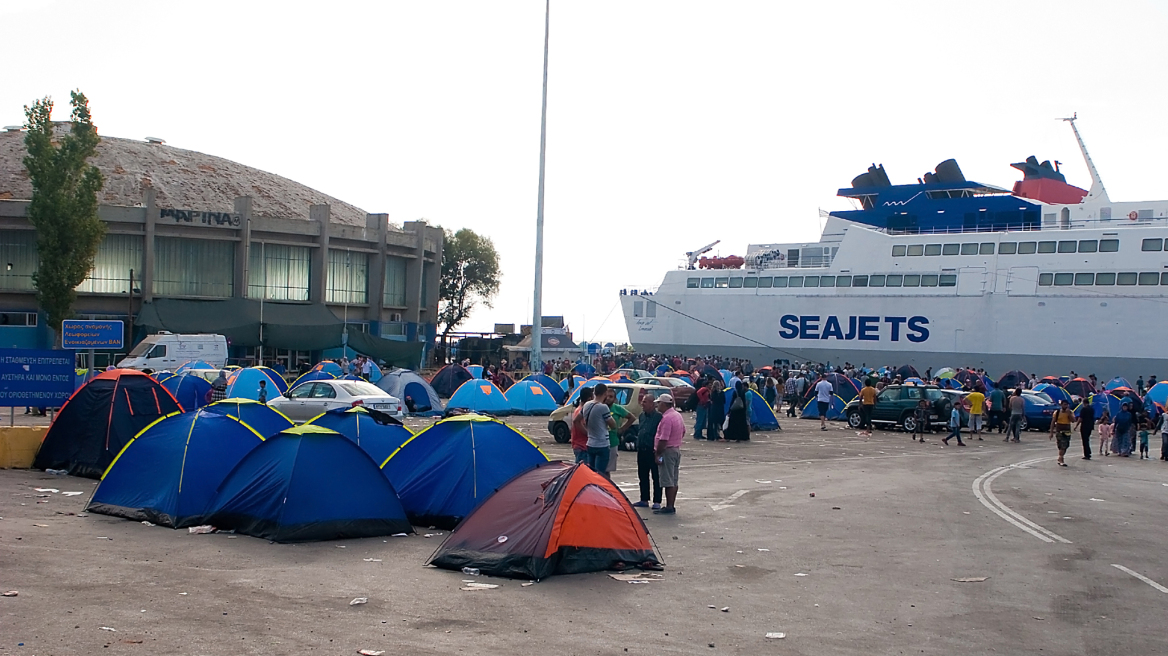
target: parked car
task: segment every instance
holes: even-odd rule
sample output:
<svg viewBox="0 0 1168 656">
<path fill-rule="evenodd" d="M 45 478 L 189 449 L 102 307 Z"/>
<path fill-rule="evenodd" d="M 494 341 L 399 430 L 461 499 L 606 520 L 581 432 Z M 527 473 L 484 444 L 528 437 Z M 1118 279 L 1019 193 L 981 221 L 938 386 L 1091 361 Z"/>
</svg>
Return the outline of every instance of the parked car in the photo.
<svg viewBox="0 0 1168 656">
<path fill-rule="evenodd" d="M 696 392 L 694 386 L 690 383 L 681 379 L 672 377 L 646 377 L 637 381 L 640 383 L 654 385 L 658 385 L 669 388 L 671 394 L 675 400 L 675 406 L 680 411 L 690 396 Z"/>
<path fill-rule="evenodd" d="M 887 427 L 899 425 L 904 431 L 911 432 L 916 429 L 916 417 L 914 412 L 921 398 L 927 399 L 931 404 L 929 424 L 934 427 L 943 428 L 948 422 L 949 414 L 955 399 L 939 387 L 930 385 L 890 385 L 879 392 L 872 413 L 872 422 L 874 426 Z M 845 406 L 844 412 L 850 427 L 859 428 L 861 422 L 860 413 L 860 400 L 858 396 Z"/>
<path fill-rule="evenodd" d="M 361 405 L 388 414 L 401 421 L 406 417 L 400 400 L 377 387 L 364 381 L 346 380 L 325 380 L 305 382 L 269 401 L 268 405 L 278 410 L 296 423 L 304 422 L 330 410 Z"/>
<path fill-rule="evenodd" d="M 1022 394 L 1024 402 L 1024 411 L 1021 428 L 1024 431 L 1032 430 L 1049 431 L 1054 413 L 1059 407 L 1048 395 L 1038 392 L 1024 390 Z"/>
<path fill-rule="evenodd" d="M 641 413 L 640 398 L 643 393 L 650 393 L 655 398 L 663 394 L 670 393 L 671 389 L 660 385 L 652 385 L 636 383 L 610 383 L 607 388 L 615 391 L 616 398 L 615 403 L 624 407 L 635 418 L 639 417 Z M 570 427 L 571 416 L 575 409 L 573 405 L 567 404 L 552 412 L 549 418 L 548 429 L 557 443 L 569 443 L 571 438 Z"/>
</svg>

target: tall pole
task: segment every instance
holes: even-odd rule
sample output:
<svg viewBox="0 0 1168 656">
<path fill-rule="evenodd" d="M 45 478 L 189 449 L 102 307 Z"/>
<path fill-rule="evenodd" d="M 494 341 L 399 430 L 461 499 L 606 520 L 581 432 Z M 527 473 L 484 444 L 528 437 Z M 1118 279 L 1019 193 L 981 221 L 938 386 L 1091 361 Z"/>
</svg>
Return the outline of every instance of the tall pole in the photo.
<svg viewBox="0 0 1168 656">
<path fill-rule="evenodd" d="M 539 162 L 538 200 L 536 230 L 535 268 L 532 338 L 532 347 L 530 361 L 530 367 L 533 373 L 542 370 L 542 290 L 543 268 L 543 239 L 545 171 L 547 99 L 548 48 L 550 23 L 550 0 L 546 0 L 545 9 L 545 38 L 544 51 L 540 151 Z"/>
<path fill-rule="evenodd" d="M 259 340 L 257 366 L 263 366 L 263 319 L 264 301 L 268 292 L 267 277 L 267 269 L 265 255 L 265 242 L 261 241 L 261 255 L 262 287 L 260 295 L 259 318 Z"/>
</svg>

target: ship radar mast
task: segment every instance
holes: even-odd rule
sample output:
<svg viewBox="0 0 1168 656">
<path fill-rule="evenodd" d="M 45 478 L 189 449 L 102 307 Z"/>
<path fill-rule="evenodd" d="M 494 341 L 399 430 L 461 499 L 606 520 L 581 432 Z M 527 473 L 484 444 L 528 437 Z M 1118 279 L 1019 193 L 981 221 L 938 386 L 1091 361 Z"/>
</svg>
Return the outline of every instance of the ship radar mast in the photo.
<svg viewBox="0 0 1168 656">
<path fill-rule="evenodd" d="M 1075 136 L 1089 171 L 1092 181 L 1091 187 L 1087 195 L 1082 202 L 1093 201 L 1109 202 L 1109 198 L 1099 174 L 1091 158 L 1075 123 L 1077 119 L 1077 111 L 1072 117 L 1059 119 L 1061 120 L 1070 123 Z"/>
</svg>

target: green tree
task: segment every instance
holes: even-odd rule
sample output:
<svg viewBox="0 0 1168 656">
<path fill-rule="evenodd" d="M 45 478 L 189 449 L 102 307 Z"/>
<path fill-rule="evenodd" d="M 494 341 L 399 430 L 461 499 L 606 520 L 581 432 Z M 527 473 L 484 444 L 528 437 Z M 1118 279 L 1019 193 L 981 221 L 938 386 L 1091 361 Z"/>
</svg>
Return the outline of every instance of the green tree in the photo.
<svg viewBox="0 0 1168 656">
<path fill-rule="evenodd" d="M 23 162 L 29 174 L 33 192 L 28 211 L 29 221 L 37 231 L 38 267 L 33 277 L 39 304 L 48 315 L 49 324 L 59 336 L 62 321 L 72 316 L 77 286 L 86 278 L 105 233 L 105 225 L 98 217 L 98 193 L 103 185 L 103 177 L 98 168 L 87 163 L 95 154 L 100 138 L 92 122 L 87 98 L 78 90 L 71 93 L 72 116 L 70 132 L 55 136 L 51 116 L 54 102 L 47 97 L 25 107 L 27 135 L 25 141 L 28 153 Z"/>
<path fill-rule="evenodd" d="M 489 308 L 500 286 L 499 256 L 491 239 L 464 228 L 454 232 L 445 230 L 441 271 L 438 322 L 443 328 L 443 338 L 468 318 L 479 303 Z"/>
</svg>

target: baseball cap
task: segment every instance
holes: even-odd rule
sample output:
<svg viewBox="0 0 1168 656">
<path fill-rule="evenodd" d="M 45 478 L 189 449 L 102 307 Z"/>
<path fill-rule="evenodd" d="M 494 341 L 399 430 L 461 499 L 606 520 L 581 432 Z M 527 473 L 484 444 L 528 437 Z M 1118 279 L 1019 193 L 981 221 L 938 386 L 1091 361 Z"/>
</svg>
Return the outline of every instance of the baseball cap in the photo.
<svg viewBox="0 0 1168 656">
<path fill-rule="evenodd" d="M 672 405 L 674 404 L 674 400 L 671 394 L 666 393 L 661 395 L 657 398 L 657 402 Z"/>
</svg>

